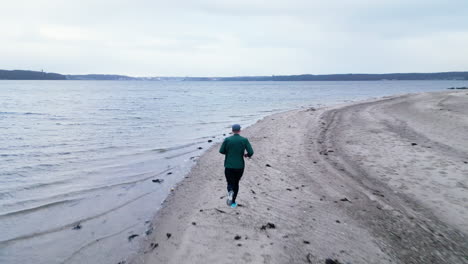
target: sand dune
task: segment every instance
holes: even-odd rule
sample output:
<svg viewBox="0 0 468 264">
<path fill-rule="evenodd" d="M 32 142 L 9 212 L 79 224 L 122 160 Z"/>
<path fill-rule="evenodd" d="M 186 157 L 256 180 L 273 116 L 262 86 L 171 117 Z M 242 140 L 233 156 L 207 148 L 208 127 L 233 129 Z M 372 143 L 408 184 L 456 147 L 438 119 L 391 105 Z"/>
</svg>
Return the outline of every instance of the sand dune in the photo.
<svg viewBox="0 0 468 264">
<path fill-rule="evenodd" d="M 443 92 L 400 96 L 319 109 L 303 109 L 269 116 L 242 133 L 249 138 L 256 152 L 254 157 L 247 161 L 246 171 L 242 180 L 238 200 L 240 207 L 232 209 L 225 205 L 225 181 L 223 173 L 223 156 L 218 153 L 218 145 L 214 146 L 201 157 L 192 171 L 167 200 L 151 224 L 153 232 L 145 237 L 140 252 L 134 256 L 133 263 L 327 263 L 370 263 L 468 263 L 468 92 Z"/>
</svg>

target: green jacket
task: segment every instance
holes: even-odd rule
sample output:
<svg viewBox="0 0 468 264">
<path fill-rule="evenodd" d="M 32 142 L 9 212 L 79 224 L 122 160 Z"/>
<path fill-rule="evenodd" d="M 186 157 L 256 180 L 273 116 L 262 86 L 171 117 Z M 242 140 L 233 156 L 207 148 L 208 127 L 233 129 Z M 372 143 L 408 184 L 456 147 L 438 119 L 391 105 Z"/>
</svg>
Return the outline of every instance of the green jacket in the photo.
<svg viewBox="0 0 468 264">
<path fill-rule="evenodd" d="M 247 138 L 245 138 L 237 134 L 233 134 L 235 135 L 229 137 L 224 140 L 219 151 L 221 154 L 225 154 L 225 158 L 224 165 L 225 168 L 234 168 L 239 169 L 245 167 L 244 160 L 244 154 L 246 149 L 248 157 L 251 157 L 254 153 L 251 145 Z"/>
</svg>

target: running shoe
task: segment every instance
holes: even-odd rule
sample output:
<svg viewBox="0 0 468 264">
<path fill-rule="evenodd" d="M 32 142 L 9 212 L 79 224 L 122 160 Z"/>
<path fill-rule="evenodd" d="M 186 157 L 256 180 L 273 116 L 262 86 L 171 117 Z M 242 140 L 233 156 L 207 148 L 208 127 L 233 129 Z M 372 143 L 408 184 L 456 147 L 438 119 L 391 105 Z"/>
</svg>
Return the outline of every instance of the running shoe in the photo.
<svg viewBox="0 0 468 264">
<path fill-rule="evenodd" d="M 233 191 L 229 191 L 227 197 L 227 201 L 226 201 L 228 206 L 231 206 L 233 199 L 234 192 Z"/>
<path fill-rule="evenodd" d="M 236 204 L 235 202 L 231 204 L 231 208 L 236 208 L 237 206 L 237 202 Z"/>
</svg>

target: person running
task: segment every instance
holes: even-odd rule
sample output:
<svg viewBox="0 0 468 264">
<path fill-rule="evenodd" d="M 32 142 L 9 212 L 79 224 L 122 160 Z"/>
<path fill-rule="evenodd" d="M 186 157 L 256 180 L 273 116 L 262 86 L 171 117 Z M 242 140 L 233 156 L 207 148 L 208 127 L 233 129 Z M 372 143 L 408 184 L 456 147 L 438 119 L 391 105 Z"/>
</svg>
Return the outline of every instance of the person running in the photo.
<svg viewBox="0 0 468 264">
<path fill-rule="evenodd" d="M 225 155 L 224 165 L 225 169 L 225 175 L 227 182 L 227 189 L 228 193 L 227 198 L 227 205 L 233 208 L 237 207 L 236 199 L 239 189 L 239 182 L 243 174 L 245 165 L 244 161 L 244 157 L 252 157 L 254 152 L 250 143 L 248 139 L 239 135 L 241 131 L 241 126 L 238 124 L 233 124 L 232 129 L 233 135 L 225 139 L 220 148 L 219 152 Z M 245 150 L 247 152 L 245 155 Z"/>
</svg>

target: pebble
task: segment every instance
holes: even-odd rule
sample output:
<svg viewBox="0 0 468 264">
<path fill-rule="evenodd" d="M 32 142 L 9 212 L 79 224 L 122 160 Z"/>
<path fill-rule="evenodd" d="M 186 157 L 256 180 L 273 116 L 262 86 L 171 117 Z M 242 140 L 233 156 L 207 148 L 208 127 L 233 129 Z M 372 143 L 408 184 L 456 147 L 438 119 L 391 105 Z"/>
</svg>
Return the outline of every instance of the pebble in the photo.
<svg viewBox="0 0 468 264">
<path fill-rule="evenodd" d="M 172 235 L 171 233 L 167 233 L 166 235 L 168 240 Z"/>
</svg>

